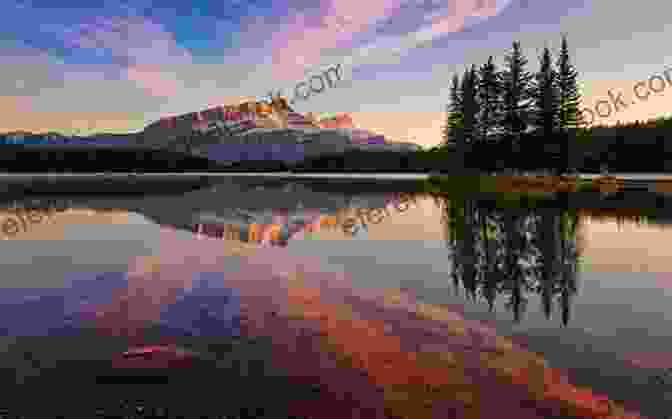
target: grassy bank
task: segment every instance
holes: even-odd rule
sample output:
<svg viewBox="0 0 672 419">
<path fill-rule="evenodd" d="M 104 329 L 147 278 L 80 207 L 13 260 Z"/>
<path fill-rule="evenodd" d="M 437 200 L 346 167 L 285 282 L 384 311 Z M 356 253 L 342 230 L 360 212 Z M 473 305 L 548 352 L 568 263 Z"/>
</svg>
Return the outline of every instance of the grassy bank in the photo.
<svg viewBox="0 0 672 419">
<path fill-rule="evenodd" d="M 557 208 L 617 211 L 628 209 L 636 209 L 637 214 L 654 216 L 659 215 L 662 208 L 672 205 L 672 198 L 668 195 L 672 187 L 672 182 L 662 182 L 650 191 L 628 191 L 627 186 L 613 178 L 600 178 L 589 180 L 565 177 L 505 176 L 492 176 L 476 175 L 474 176 L 433 176 L 423 183 L 420 189 L 430 195 L 451 200 L 473 199 L 500 208 Z"/>
<path fill-rule="evenodd" d="M 427 186 L 431 192 L 474 192 L 523 194 L 528 195 L 543 195 L 561 192 L 614 192 L 622 189 L 622 184 L 614 177 L 602 177 L 591 180 L 587 180 L 574 176 L 544 176 L 534 175 L 530 176 L 518 175 L 504 176 L 506 175 L 495 176 L 480 174 L 473 175 L 438 175 L 430 176 L 427 182 Z"/>
</svg>

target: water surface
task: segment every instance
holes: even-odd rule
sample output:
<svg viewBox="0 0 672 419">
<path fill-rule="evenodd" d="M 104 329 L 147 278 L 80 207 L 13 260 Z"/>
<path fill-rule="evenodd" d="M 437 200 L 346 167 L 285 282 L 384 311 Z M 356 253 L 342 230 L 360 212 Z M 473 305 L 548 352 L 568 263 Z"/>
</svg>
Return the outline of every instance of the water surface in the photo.
<svg viewBox="0 0 672 419">
<path fill-rule="evenodd" d="M 649 417 L 664 417 L 672 408 L 666 397 L 672 383 L 654 379 L 671 364 L 672 343 L 667 322 L 671 319 L 668 231 L 663 207 L 654 216 L 638 214 L 637 202 L 626 202 L 619 208 L 549 206 L 541 208 L 499 207 L 479 196 L 434 196 L 395 191 L 313 182 L 234 180 L 191 192 L 162 196 L 103 197 L 40 195 L 4 203 L 1 213 L 0 263 L 3 267 L 0 323 L 5 354 L 1 362 L 6 380 L 20 388 L 54 388 L 64 370 L 83 383 L 126 380 L 145 386 L 134 391 L 111 385 L 123 401 L 134 397 L 157 400 L 155 380 L 167 379 L 159 374 L 118 378 L 113 372 L 133 369 L 120 355 L 129 348 L 162 343 L 198 354 L 211 379 L 219 379 L 208 363 L 240 363 L 234 344 L 254 336 L 256 355 L 245 361 L 250 384 L 264 377 L 280 377 L 268 385 L 310 390 L 310 381 L 292 381 L 292 351 L 280 355 L 277 342 L 294 345 L 299 338 L 278 337 L 277 329 L 291 334 L 300 327 L 271 326 L 258 311 L 292 314 L 284 296 L 289 290 L 281 278 L 296 278 L 304 289 L 321 289 L 322 300 L 340 304 L 353 298 L 375 299 L 390 293 L 409 296 L 424 304 L 446 307 L 468 320 L 485 326 L 547 360 L 551 366 L 565 372 L 573 384 L 589 388 Z M 286 397 L 278 397 L 275 409 L 289 409 Z M 222 379 L 223 385 L 236 386 L 238 381 Z M 205 396 L 200 405 L 213 402 Z"/>
</svg>

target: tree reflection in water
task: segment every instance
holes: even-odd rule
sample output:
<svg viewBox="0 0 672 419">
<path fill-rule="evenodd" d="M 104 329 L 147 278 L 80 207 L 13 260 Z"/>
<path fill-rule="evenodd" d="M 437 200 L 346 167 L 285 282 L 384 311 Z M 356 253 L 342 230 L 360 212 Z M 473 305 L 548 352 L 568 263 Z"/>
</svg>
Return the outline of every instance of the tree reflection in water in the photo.
<svg viewBox="0 0 672 419">
<path fill-rule="evenodd" d="M 570 318 L 570 309 L 572 298 L 577 291 L 576 278 L 580 249 L 578 239 L 581 219 L 577 212 L 556 208 L 499 208 L 489 201 L 468 198 L 450 199 L 435 196 L 434 201 L 441 209 L 447 245 L 450 252 L 451 275 L 456 293 L 464 288 L 466 298 L 472 301 L 484 300 L 489 306 L 490 311 L 494 310 L 496 300 L 502 296 L 505 300 L 504 307 L 513 313 L 514 321 L 519 322 L 527 307 L 529 297 L 533 292 L 540 295 L 544 314 L 549 320 L 557 300 L 560 308 L 562 324 L 566 326 Z"/>
</svg>

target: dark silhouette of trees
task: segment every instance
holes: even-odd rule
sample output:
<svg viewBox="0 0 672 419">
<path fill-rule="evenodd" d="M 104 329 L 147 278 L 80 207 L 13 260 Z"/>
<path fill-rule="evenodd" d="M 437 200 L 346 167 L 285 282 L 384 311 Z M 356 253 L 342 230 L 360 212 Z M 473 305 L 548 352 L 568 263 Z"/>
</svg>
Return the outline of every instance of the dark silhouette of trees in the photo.
<svg viewBox="0 0 672 419">
<path fill-rule="evenodd" d="M 94 147 L 87 145 L 66 145 L 62 146 L 40 145 L 27 146 L 26 145 L 2 145 L 3 151 L 0 155 L 0 167 L 7 172 L 73 172 L 77 173 L 88 172 L 163 172 L 178 171 L 182 172 L 197 171 L 221 171 L 226 170 L 227 166 L 208 159 L 168 150 L 157 150 L 145 148 L 122 146 Z"/>
<path fill-rule="evenodd" d="M 610 171 L 639 172 L 669 172 L 672 167 L 672 151 L 668 140 L 672 126 L 672 118 L 662 117 L 645 121 L 638 121 L 610 126 L 599 125 L 577 132 L 576 150 L 572 153 L 580 162 L 580 166 L 584 171 L 599 172 L 601 165 Z"/>
<path fill-rule="evenodd" d="M 479 140 L 485 145 L 491 136 L 501 133 L 502 113 L 503 109 L 501 76 L 493 62 L 493 57 L 490 56 L 488 62 L 482 66 L 479 70 L 478 90 L 477 94 L 480 110 L 478 117 L 480 124 Z"/>
<path fill-rule="evenodd" d="M 460 80 L 458 75 L 454 74 L 450 88 L 450 103 L 446 106 L 447 112 L 446 122 L 444 126 L 443 137 L 443 144 L 447 146 L 455 146 L 459 141 L 458 137 L 463 123 L 462 110 L 462 103 L 460 89 Z"/>
<path fill-rule="evenodd" d="M 530 294 L 540 294 L 543 313 L 550 319 L 557 310 L 563 326 L 569 322 L 572 298 L 577 292 L 576 275 L 580 252 L 578 241 L 580 220 L 577 213 L 555 208 L 537 208 L 533 209 L 511 208 L 501 209 L 486 200 L 465 196 L 453 198 L 438 197 L 434 200 L 442 211 L 447 246 L 450 252 L 451 276 L 457 293 L 461 287 L 470 301 L 485 300 L 492 312 L 499 297 L 504 297 L 503 306 L 513 313 L 514 321 L 520 321 L 527 308 Z"/>
<path fill-rule="evenodd" d="M 581 126 L 582 122 L 578 107 L 580 100 L 580 96 L 577 85 L 577 79 L 578 73 L 575 68 L 570 59 L 567 40 L 563 35 L 561 48 L 557 62 L 557 84 L 559 92 L 560 110 L 560 127 L 564 129 L 575 129 Z"/>
<path fill-rule="evenodd" d="M 526 70 L 527 60 L 523 57 L 519 42 L 514 42 L 512 50 L 506 55 L 504 68 L 498 72 L 491 56 L 476 74 L 473 67 L 465 71 L 461 79 L 455 74 L 452 79 L 442 146 L 434 151 L 448 151 L 441 156 L 451 163 L 443 165 L 445 172 L 459 164 L 483 170 L 515 169 L 527 171 L 531 170 L 552 169 L 558 174 L 579 170 L 586 172 L 599 172 L 602 166 L 610 171 L 668 171 L 672 169 L 672 146 L 667 145 L 672 127 L 672 117 L 662 117 L 647 121 L 638 121 L 610 126 L 595 125 L 587 129 L 579 111 L 580 95 L 577 85 L 578 74 L 570 58 L 567 39 L 564 35 L 555 61 L 548 47 L 544 49 L 540 57 L 540 69 L 533 75 Z"/>
<path fill-rule="evenodd" d="M 459 151 L 459 160 L 464 166 L 468 166 L 467 160 L 470 155 L 469 151 L 474 149 L 474 145 L 477 139 L 479 122 L 478 117 L 479 109 L 477 97 L 477 88 L 478 80 L 476 71 L 474 65 L 470 69 L 466 70 L 463 76 L 460 92 L 461 92 L 461 104 L 462 126 L 459 131 L 457 147 Z"/>
<path fill-rule="evenodd" d="M 458 88 L 459 77 L 455 75 L 452 82 L 444 135 L 444 144 L 439 150 L 450 151 L 443 155 L 453 167 L 457 163 L 483 170 L 513 169 L 527 171 L 552 169 L 557 175 L 578 170 L 595 173 L 602 170 L 639 172 L 668 171 L 672 169 L 672 146 L 667 145 L 672 127 L 672 118 L 662 117 L 647 121 L 638 121 L 610 126 L 595 125 L 587 129 L 579 111 L 580 96 L 577 84 L 578 73 L 570 59 L 567 39 L 564 35 L 555 61 L 548 47 L 544 49 L 539 59 L 540 69 L 533 75 L 526 71 L 527 60 L 523 57 L 519 43 L 514 41 L 513 48 L 505 57 L 505 65 L 502 71 L 497 71 L 491 56 L 474 77 L 473 69 L 465 71 Z M 472 119 L 474 104 L 477 108 L 476 119 Z M 476 85 L 475 98 L 471 95 Z"/>
<path fill-rule="evenodd" d="M 552 142 L 556 135 L 560 125 L 560 105 L 557 73 L 553 66 L 550 50 L 545 47 L 543 54 L 540 58 L 540 70 L 535 75 L 535 81 L 533 85 L 532 92 L 533 105 L 532 106 L 532 123 L 537 132 L 541 137 L 542 142 L 547 143 Z"/>
<path fill-rule="evenodd" d="M 566 36 L 563 36 L 562 41 L 561 48 L 557 62 L 557 70 L 558 68 L 557 81 L 560 111 L 559 118 L 559 123 L 565 137 L 562 143 L 564 147 L 563 153 L 565 166 L 561 168 L 561 172 L 576 168 L 577 163 L 571 146 L 576 143 L 575 134 L 577 129 L 583 125 L 582 117 L 578 109 L 580 98 L 577 83 L 577 79 L 578 73 L 571 62 L 568 47 Z"/>
<path fill-rule="evenodd" d="M 549 48 L 544 48 L 542 55 L 539 57 L 540 69 L 534 76 L 531 91 L 532 100 L 531 113 L 531 122 L 536 138 L 533 145 L 535 151 L 540 151 L 545 158 L 545 165 L 554 167 L 558 173 L 562 173 L 560 161 L 558 157 L 559 140 L 560 114 L 560 94 L 558 84 L 558 75 L 553 65 L 551 54 Z M 527 148 L 524 152 L 530 152 Z"/>
<path fill-rule="evenodd" d="M 503 85 L 504 89 L 503 98 L 504 109 L 503 124 L 505 138 L 510 145 L 513 156 L 516 160 L 520 160 L 519 151 L 523 133 L 528 129 L 531 106 L 531 84 L 532 76 L 526 69 L 527 63 L 527 59 L 523 56 L 519 42 L 514 42 L 512 50 L 509 54 L 505 56 L 505 68 L 502 74 Z"/>
<path fill-rule="evenodd" d="M 470 69 L 466 70 L 462 78 L 461 93 L 461 104 L 463 140 L 465 144 L 470 144 L 474 143 L 477 137 L 478 129 L 478 118 L 479 106 L 477 96 L 478 77 L 474 65 Z"/>
</svg>

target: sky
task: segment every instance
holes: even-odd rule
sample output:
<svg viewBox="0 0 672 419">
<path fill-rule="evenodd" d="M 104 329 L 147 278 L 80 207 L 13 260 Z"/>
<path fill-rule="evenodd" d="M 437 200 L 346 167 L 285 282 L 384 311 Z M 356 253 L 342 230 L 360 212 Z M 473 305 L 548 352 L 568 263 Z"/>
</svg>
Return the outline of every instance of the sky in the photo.
<svg viewBox="0 0 672 419">
<path fill-rule="evenodd" d="M 264 0 L 196 0 L 189 2 L 140 0 L 126 3 L 97 0 L 9 0 L 11 6 L 3 8 L 3 24 L 0 30 L 0 131 L 18 130 L 72 132 L 136 132 L 157 118 L 200 110 L 212 106 L 262 98 L 281 88 L 291 93 L 295 85 L 329 66 L 343 65 L 343 81 L 294 105 L 299 112 L 350 113 L 356 125 L 384 135 L 394 141 L 412 141 L 427 147 L 440 142 L 451 76 L 472 65 L 482 65 L 491 55 L 500 66 L 513 41 L 520 41 L 531 71 L 538 69 L 538 57 L 545 45 L 557 52 L 563 33 L 567 35 L 572 59 L 578 70 L 584 106 L 594 109 L 597 102 L 622 93 L 623 100 L 618 112 L 602 102 L 595 122 L 610 123 L 667 115 L 672 103 L 672 69 L 672 49 L 668 41 L 672 32 L 672 2 L 662 0 L 624 1 L 600 0 Z M 652 85 L 639 86 L 639 94 L 647 99 L 636 99 L 632 93 L 635 83 L 652 78 Z"/>
</svg>

